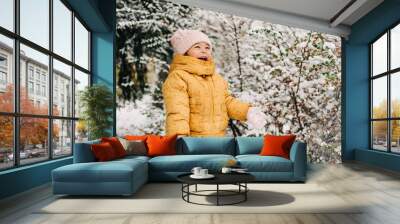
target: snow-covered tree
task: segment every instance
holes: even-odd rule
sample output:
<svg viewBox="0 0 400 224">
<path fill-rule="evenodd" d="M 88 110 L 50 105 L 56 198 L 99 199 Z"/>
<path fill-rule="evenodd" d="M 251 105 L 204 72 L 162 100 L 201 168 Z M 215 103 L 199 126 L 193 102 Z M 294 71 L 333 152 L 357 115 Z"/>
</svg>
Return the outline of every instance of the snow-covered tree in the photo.
<svg viewBox="0 0 400 224">
<path fill-rule="evenodd" d="M 244 136 L 260 136 L 266 133 L 279 134 L 292 133 L 308 144 L 308 156 L 310 162 L 340 162 L 341 144 L 340 96 L 341 74 L 341 45 L 339 37 L 250 19 L 201 9 L 188 7 L 158 0 L 117 0 L 118 32 L 118 71 L 119 76 L 118 89 L 123 97 L 119 98 L 117 129 L 119 135 L 152 133 L 157 134 L 164 134 L 165 118 L 161 89 L 162 83 L 168 70 L 172 52 L 168 39 L 172 33 L 179 28 L 201 30 L 209 36 L 213 44 L 213 55 L 217 66 L 217 70 L 229 83 L 231 94 L 262 109 L 267 116 L 267 125 L 261 130 L 250 130 L 244 122 L 233 121 L 233 125 Z M 156 68 L 152 72 L 158 74 L 159 80 L 148 85 L 148 67 L 151 60 Z M 229 127 L 227 135 L 233 135 Z"/>
<path fill-rule="evenodd" d="M 135 100 L 141 97 L 145 93 L 146 83 L 147 64 L 151 58 L 156 59 L 157 65 L 161 69 L 158 75 L 163 76 L 168 72 L 168 66 L 166 66 L 170 61 L 173 53 L 168 41 L 171 34 L 177 29 L 193 23 L 193 18 L 189 17 L 191 13 L 192 9 L 183 5 L 178 5 L 171 2 L 159 0 L 117 0 L 117 37 L 118 55 L 117 59 L 118 75 L 118 85 L 121 101 L 126 100 Z"/>
</svg>

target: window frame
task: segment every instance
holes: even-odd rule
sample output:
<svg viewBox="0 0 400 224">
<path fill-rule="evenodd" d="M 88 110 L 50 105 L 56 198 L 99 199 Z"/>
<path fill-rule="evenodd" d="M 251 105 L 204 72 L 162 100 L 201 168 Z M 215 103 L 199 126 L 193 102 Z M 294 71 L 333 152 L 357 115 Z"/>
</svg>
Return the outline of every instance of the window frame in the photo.
<svg viewBox="0 0 400 224">
<path fill-rule="evenodd" d="M 400 72 L 400 67 L 395 68 L 391 70 L 391 30 L 396 27 L 400 25 L 400 21 L 397 21 L 389 27 L 385 29 L 385 31 L 380 34 L 374 39 L 368 43 L 369 53 L 369 109 L 369 150 L 384 152 L 394 154 L 400 154 L 400 152 L 392 152 L 392 126 L 392 121 L 400 121 L 400 117 L 392 117 L 391 85 L 392 76 L 399 72 Z M 373 82 L 374 80 L 382 77 L 386 77 L 387 95 L 387 109 L 387 114 L 386 118 L 373 118 Z M 387 33 L 387 64 L 387 68 L 385 72 L 378 74 L 374 76 L 373 71 L 373 44 L 378 40 L 385 35 Z M 374 148 L 373 137 L 373 121 L 386 121 L 387 130 L 386 149 L 385 151 Z"/>
<path fill-rule="evenodd" d="M 0 172 L 40 163 L 52 160 L 73 156 L 75 139 L 75 127 L 79 117 L 75 117 L 75 110 L 72 106 L 70 116 L 53 115 L 53 59 L 72 67 L 71 68 L 71 92 L 73 95 L 71 104 L 74 105 L 76 96 L 74 87 L 75 77 L 75 68 L 89 76 L 88 86 L 92 85 L 91 53 L 92 45 L 91 41 L 92 31 L 80 16 L 72 8 L 65 0 L 59 0 L 71 13 L 70 24 L 71 22 L 71 59 L 64 58 L 53 51 L 53 25 L 54 21 L 53 14 L 53 0 L 49 0 L 49 45 L 48 49 L 27 39 L 20 35 L 20 0 L 13 0 L 13 6 L 14 14 L 13 20 L 14 30 L 12 31 L 0 26 L 0 34 L 13 40 L 13 55 L 12 73 L 14 80 L 14 108 L 13 112 L 0 112 L 0 116 L 8 117 L 12 117 L 13 121 L 13 166 L 0 168 Z M 44 93 L 48 96 L 48 105 L 49 109 L 46 115 L 20 113 L 20 87 L 21 83 L 20 76 L 21 65 L 20 46 L 22 44 L 48 56 L 48 81 L 45 88 L 48 93 Z M 19 143 L 20 139 L 20 119 L 25 117 L 30 118 L 46 118 L 48 123 L 47 150 L 47 158 L 36 162 L 21 164 L 20 157 Z M 58 120 L 71 121 L 71 153 L 67 155 L 57 156 L 53 155 L 53 123 Z M 81 23 L 88 32 L 88 70 L 75 63 L 75 18 Z M 33 71 L 33 79 L 30 79 L 30 75 L 28 69 L 29 64 L 27 64 L 26 81 L 32 80 L 34 84 L 38 83 L 42 84 L 41 76 L 42 72 L 39 73 L 39 80 L 36 81 L 36 67 Z M 43 97 L 41 93 L 39 96 Z"/>
</svg>

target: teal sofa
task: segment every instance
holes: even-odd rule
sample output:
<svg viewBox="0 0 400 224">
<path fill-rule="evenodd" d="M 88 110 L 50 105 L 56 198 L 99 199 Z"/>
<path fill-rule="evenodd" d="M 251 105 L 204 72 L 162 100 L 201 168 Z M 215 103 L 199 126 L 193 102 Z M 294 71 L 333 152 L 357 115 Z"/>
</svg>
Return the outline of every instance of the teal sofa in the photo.
<svg viewBox="0 0 400 224">
<path fill-rule="evenodd" d="M 142 186 L 148 182 L 176 181 L 176 177 L 181 174 L 190 172 L 193 167 L 199 166 L 208 169 L 212 172 L 218 172 L 230 160 L 236 160 L 241 167 L 246 169 L 256 177 L 256 181 L 263 182 L 305 182 L 307 165 L 306 144 L 298 141 L 293 144 L 290 153 L 290 159 L 273 156 L 258 156 L 263 145 L 263 137 L 208 137 L 204 138 L 184 137 L 177 140 L 176 149 L 178 155 L 150 157 L 144 156 L 128 156 L 121 159 L 104 162 L 96 162 L 89 145 L 99 142 L 95 141 L 75 144 L 73 157 L 74 163 L 52 170 L 52 185 L 54 194 L 81 195 L 132 195 Z"/>
</svg>

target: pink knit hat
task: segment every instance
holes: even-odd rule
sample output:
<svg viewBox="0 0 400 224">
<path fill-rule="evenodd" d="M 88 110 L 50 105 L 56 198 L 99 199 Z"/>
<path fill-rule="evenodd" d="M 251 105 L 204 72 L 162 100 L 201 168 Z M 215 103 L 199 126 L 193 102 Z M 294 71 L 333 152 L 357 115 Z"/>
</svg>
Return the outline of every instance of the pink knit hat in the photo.
<svg viewBox="0 0 400 224">
<path fill-rule="evenodd" d="M 186 53 L 194 44 L 201 42 L 205 42 L 209 44 L 211 50 L 212 46 L 212 45 L 210 40 L 207 35 L 200 31 L 196 30 L 186 30 L 178 29 L 172 36 L 170 39 L 173 48 L 175 53 L 182 54 L 182 55 Z"/>
</svg>

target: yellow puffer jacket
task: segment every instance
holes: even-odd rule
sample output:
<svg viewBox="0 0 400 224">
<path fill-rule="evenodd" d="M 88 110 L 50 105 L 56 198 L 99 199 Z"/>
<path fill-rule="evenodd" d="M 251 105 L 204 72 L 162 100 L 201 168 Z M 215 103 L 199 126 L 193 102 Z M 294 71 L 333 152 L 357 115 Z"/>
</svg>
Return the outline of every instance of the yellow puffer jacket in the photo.
<svg viewBox="0 0 400 224">
<path fill-rule="evenodd" d="M 166 134 L 173 134 L 195 136 L 224 136 L 230 118 L 243 121 L 246 120 L 247 111 L 250 105 L 240 101 L 231 96 L 228 90 L 228 85 L 221 75 L 215 73 L 215 63 L 211 60 L 206 61 L 193 57 L 176 54 L 171 64 L 168 76 L 164 83 L 162 88 L 166 112 Z"/>
</svg>

